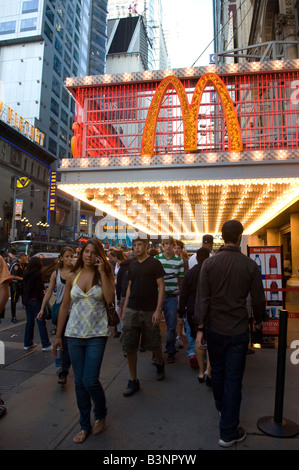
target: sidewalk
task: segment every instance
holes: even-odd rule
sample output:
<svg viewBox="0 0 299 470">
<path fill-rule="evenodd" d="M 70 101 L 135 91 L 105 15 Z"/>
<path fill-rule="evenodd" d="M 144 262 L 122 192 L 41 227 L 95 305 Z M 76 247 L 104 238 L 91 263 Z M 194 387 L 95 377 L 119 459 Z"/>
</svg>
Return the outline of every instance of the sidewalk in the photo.
<svg viewBox="0 0 299 470">
<path fill-rule="evenodd" d="M 138 450 L 153 451 L 157 454 L 169 451 L 174 454 L 183 451 L 195 454 L 201 450 L 225 450 L 218 445 L 218 414 L 215 408 L 211 389 L 197 381 L 197 371 L 189 367 L 186 352 L 186 338 L 184 337 L 185 348 L 179 350 L 175 364 L 166 364 L 166 379 L 161 382 L 155 380 L 155 369 L 151 363 L 151 352 L 138 353 L 138 373 L 142 390 L 130 397 L 122 397 L 128 381 L 127 361 L 121 350 L 119 339 L 109 338 L 102 366 L 101 379 L 106 393 L 108 410 L 106 431 L 98 436 L 90 435 L 82 445 L 74 444 L 71 437 L 80 430 L 72 372 L 65 387 L 58 385 L 53 353 L 42 353 L 37 327 L 35 337 L 38 347 L 27 353 L 23 348 L 23 338 L 25 323 L 25 312 L 19 307 L 17 316 L 20 321 L 17 325 L 10 322 L 10 312 L 7 306 L 6 318 L 0 325 L 0 340 L 5 342 L 6 364 L 0 367 L 0 392 L 7 407 L 7 414 L 0 422 L 0 450 L 97 450 L 108 456 L 119 450 L 133 453 Z M 247 364 L 243 384 L 243 396 L 240 425 L 247 431 L 247 438 L 229 450 L 299 450 L 299 435 L 291 438 L 275 438 L 266 435 L 258 429 L 257 422 L 261 417 L 274 415 L 277 355 L 277 348 L 255 349 L 255 353 L 247 356 Z M 283 416 L 299 424 L 299 366 L 291 363 L 290 356 L 293 351 L 289 347 L 291 341 L 299 338 L 299 319 L 290 319 L 288 323 L 288 344 L 286 366 Z"/>
</svg>

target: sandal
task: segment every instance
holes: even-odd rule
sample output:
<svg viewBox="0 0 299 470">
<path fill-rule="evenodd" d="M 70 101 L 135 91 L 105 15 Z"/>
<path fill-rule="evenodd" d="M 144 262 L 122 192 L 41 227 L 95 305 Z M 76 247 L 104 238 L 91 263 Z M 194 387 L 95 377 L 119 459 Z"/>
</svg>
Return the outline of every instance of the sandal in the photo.
<svg viewBox="0 0 299 470">
<path fill-rule="evenodd" d="M 80 443 L 80 444 L 84 442 L 88 436 L 89 434 L 89 432 L 85 430 L 81 430 L 73 437 L 73 441 L 76 443 Z"/>
<path fill-rule="evenodd" d="M 103 418 L 95 421 L 93 429 L 93 435 L 97 435 L 103 432 L 105 424 L 105 418 Z"/>
</svg>

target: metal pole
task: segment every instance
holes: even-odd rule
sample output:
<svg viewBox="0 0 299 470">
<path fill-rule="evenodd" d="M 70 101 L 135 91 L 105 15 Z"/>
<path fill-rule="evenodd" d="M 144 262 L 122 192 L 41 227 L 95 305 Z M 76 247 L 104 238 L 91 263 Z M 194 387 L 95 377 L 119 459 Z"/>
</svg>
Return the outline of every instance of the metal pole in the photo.
<svg viewBox="0 0 299 470">
<path fill-rule="evenodd" d="M 15 239 L 15 214 L 16 196 L 16 188 L 17 190 L 16 183 L 17 177 L 15 176 L 14 175 L 13 193 L 13 211 L 12 228 L 11 241 L 14 241 Z"/>
<path fill-rule="evenodd" d="M 268 416 L 259 419 L 257 423 L 258 428 L 264 433 L 274 437 L 280 437 L 282 438 L 293 437 L 299 433 L 299 426 L 292 421 L 283 418 L 283 403 L 284 395 L 285 373 L 287 338 L 287 330 L 288 310 L 281 310 L 279 320 L 279 340 L 278 347 L 277 368 L 276 385 L 274 417 Z"/>
</svg>

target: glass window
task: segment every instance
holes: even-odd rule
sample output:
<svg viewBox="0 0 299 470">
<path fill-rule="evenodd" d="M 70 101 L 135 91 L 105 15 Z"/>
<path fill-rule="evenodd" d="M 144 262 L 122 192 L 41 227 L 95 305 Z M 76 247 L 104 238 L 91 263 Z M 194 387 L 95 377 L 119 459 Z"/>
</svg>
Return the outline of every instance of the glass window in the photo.
<svg viewBox="0 0 299 470">
<path fill-rule="evenodd" d="M 56 155 L 57 149 L 57 144 L 55 140 L 53 140 L 50 136 L 49 138 L 48 149 L 52 154 Z"/>
<path fill-rule="evenodd" d="M 70 69 L 71 67 L 71 59 L 70 57 L 66 52 L 65 50 L 64 56 L 64 60 L 66 64 Z"/>
<path fill-rule="evenodd" d="M 61 125 L 60 127 L 60 138 L 66 145 L 67 143 L 67 132 Z"/>
<path fill-rule="evenodd" d="M 81 10 L 78 4 L 76 7 L 76 12 L 79 18 L 81 19 Z"/>
<path fill-rule="evenodd" d="M 38 10 L 38 8 L 39 0 L 30 0 L 28 1 L 24 1 L 22 7 L 22 13 L 28 13 L 37 12 Z"/>
<path fill-rule="evenodd" d="M 64 124 L 68 125 L 68 114 L 62 107 L 61 109 L 61 119 Z"/>
<path fill-rule="evenodd" d="M 59 158 L 62 159 L 67 157 L 67 152 L 65 148 L 63 148 L 60 144 L 59 149 Z"/>
<path fill-rule="evenodd" d="M 54 14 L 48 5 L 46 8 L 46 16 L 48 20 L 49 20 L 52 25 L 54 25 Z"/>
<path fill-rule="evenodd" d="M 68 92 L 64 89 L 62 91 L 62 101 L 64 105 L 68 108 L 69 104 L 69 96 Z"/>
<path fill-rule="evenodd" d="M 73 36 L 73 27 L 69 21 L 67 20 L 66 24 L 66 28 L 71 37 Z"/>
<path fill-rule="evenodd" d="M 59 81 L 53 76 L 52 81 L 52 91 L 55 93 L 58 98 L 60 98 L 60 87 L 61 89 Z"/>
<path fill-rule="evenodd" d="M 49 25 L 45 22 L 44 25 L 44 31 L 49 40 L 52 42 L 53 38 L 53 32 Z"/>
<path fill-rule="evenodd" d="M 56 30 L 59 35 L 61 38 L 62 40 L 64 37 L 64 29 L 62 25 L 58 20 L 56 23 Z"/>
<path fill-rule="evenodd" d="M 74 18 L 74 13 L 71 7 L 69 6 L 71 5 L 68 5 L 67 12 L 70 17 L 72 20 L 73 22 Z"/>
<path fill-rule="evenodd" d="M 75 24 L 75 26 L 78 32 L 80 33 L 81 31 L 81 27 L 80 23 L 76 17 Z"/>
<path fill-rule="evenodd" d="M 79 63 L 79 54 L 77 50 L 76 49 L 75 47 L 74 50 L 73 55 L 77 62 Z"/>
<path fill-rule="evenodd" d="M 59 105 L 57 101 L 55 99 L 51 98 L 51 111 L 57 116 L 59 116 Z"/>
<path fill-rule="evenodd" d="M 70 73 L 64 66 L 63 71 L 63 81 L 65 81 L 67 77 L 71 76 L 70 75 Z"/>
<path fill-rule="evenodd" d="M 63 48 L 61 43 L 56 37 L 55 39 L 55 48 L 59 53 L 62 57 L 62 55 Z"/>
<path fill-rule="evenodd" d="M 65 43 L 70 52 L 72 52 L 72 43 L 67 34 L 65 37 Z"/>
<path fill-rule="evenodd" d="M 61 76 L 61 62 L 55 54 L 54 55 L 53 64 L 53 68 L 58 75 Z"/>
<path fill-rule="evenodd" d="M 50 132 L 51 132 L 55 135 L 58 135 L 58 123 L 52 118 L 50 118 L 50 122 L 49 126 Z"/>
<path fill-rule="evenodd" d="M 21 24 L 20 31 L 23 32 L 29 31 L 36 30 L 37 24 L 37 18 L 27 18 L 21 20 Z"/>
<path fill-rule="evenodd" d="M 15 32 L 16 26 L 16 21 L 10 21 L 6 22 L 0 23 L 0 34 L 10 34 Z"/>
<path fill-rule="evenodd" d="M 80 43 L 79 42 L 79 38 L 75 32 L 74 37 L 74 41 L 78 48 L 79 48 Z"/>
</svg>

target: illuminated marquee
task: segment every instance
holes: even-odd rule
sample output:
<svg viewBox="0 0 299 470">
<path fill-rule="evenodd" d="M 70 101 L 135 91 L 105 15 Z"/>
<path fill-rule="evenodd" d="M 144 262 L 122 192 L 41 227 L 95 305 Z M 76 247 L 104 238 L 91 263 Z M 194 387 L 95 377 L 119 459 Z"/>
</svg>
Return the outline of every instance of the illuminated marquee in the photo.
<svg viewBox="0 0 299 470">
<path fill-rule="evenodd" d="M 16 128 L 20 132 L 25 134 L 25 136 L 44 147 L 45 134 L 37 128 L 31 124 L 11 108 L 7 106 L 6 120 L 8 124 Z M 0 118 L 2 118 L 3 111 L 4 109 L 4 105 L 3 101 L 0 101 Z"/>
<path fill-rule="evenodd" d="M 174 87 L 179 98 L 182 112 L 184 129 L 184 148 L 186 152 L 197 152 L 197 126 L 199 110 L 202 98 L 203 91 L 209 84 L 213 85 L 220 98 L 227 125 L 228 137 L 228 147 L 229 151 L 243 151 L 240 127 L 233 103 L 225 85 L 218 75 L 211 73 L 205 73 L 199 80 L 196 85 L 190 106 L 188 100 L 184 87 L 179 79 L 173 76 L 169 76 L 162 81 L 158 87 L 153 98 L 147 117 L 142 139 L 141 152 L 141 156 L 150 156 L 154 154 L 154 146 L 158 116 L 164 97 L 168 89 Z"/>
</svg>

